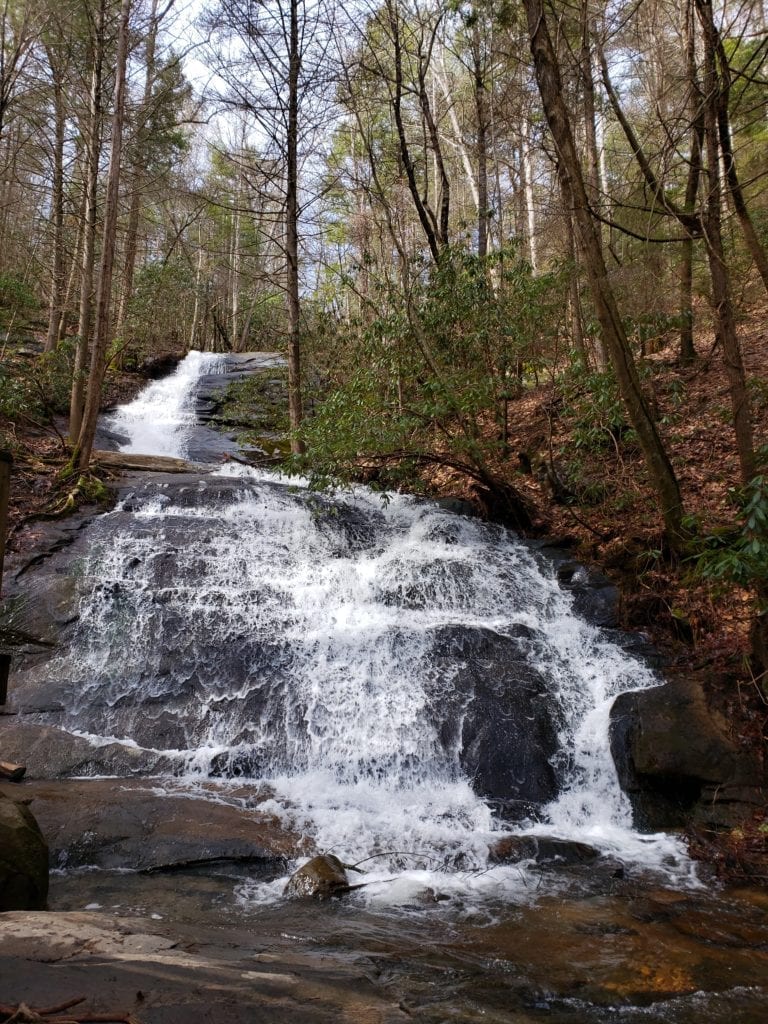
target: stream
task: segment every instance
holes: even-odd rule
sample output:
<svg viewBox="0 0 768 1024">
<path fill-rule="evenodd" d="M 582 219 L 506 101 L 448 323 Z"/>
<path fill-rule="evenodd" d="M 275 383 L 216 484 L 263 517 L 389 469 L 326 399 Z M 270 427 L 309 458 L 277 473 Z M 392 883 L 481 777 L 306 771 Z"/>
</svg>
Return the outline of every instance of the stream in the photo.
<svg viewBox="0 0 768 1024">
<path fill-rule="evenodd" d="M 55 728 L 96 753 L 85 775 L 147 779 L 158 799 L 183 794 L 198 803 L 265 815 L 300 844 L 279 868 L 231 862 L 153 874 L 60 865 L 52 881 L 51 908 L 145 917 L 207 930 L 225 927 L 257 935 L 264 951 L 292 947 L 359 963 L 407 1018 L 433 1022 L 763 1022 L 768 1006 L 768 897 L 759 892 L 719 889 L 698 871 L 678 836 L 637 832 L 611 757 L 608 732 L 610 705 L 624 691 L 656 686 L 660 680 L 615 631 L 593 624 L 560 582 L 548 553 L 503 529 L 412 496 L 356 490 L 316 495 L 304 483 L 228 460 L 236 445 L 198 423 L 199 388 L 226 370 L 225 358 L 192 352 L 177 369 L 103 424 L 122 452 L 189 458 L 202 464 L 183 474 L 136 474 L 122 487 L 116 508 L 92 522 L 76 562 L 77 616 L 67 648 L 20 671 L 16 686 L 38 696 L 29 718 L 41 729 Z M 341 900 L 307 903 L 282 897 L 287 877 L 313 851 L 330 852 L 363 870 L 350 876 L 361 887 Z"/>
</svg>

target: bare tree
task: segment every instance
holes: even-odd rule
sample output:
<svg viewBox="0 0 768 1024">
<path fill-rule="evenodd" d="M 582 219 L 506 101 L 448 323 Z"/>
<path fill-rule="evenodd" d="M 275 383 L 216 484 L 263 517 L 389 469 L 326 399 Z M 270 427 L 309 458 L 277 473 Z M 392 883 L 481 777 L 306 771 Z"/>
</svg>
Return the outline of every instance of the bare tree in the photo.
<svg viewBox="0 0 768 1024">
<path fill-rule="evenodd" d="M 318 128 L 317 101 L 321 83 L 327 80 L 328 13 L 321 0 L 222 0 L 206 19 L 214 40 L 210 54 L 228 89 L 221 98 L 226 107 L 244 112 L 256 123 L 265 143 L 266 155 L 275 158 L 274 167 L 282 166 L 283 175 L 273 175 L 272 186 L 282 192 L 284 216 L 285 289 L 288 325 L 288 400 L 293 452 L 300 453 L 304 447 L 298 432 L 303 416 L 301 364 L 301 297 L 300 258 L 301 222 L 308 203 L 302 201 L 302 167 Z"/>
<path fill-rule="evenodd" d="M 603 259 L 599 236 L 591 211 L 583 174 L 572 131 L 569 112 L 564 99 L 558 61 L 550 35 L 543 0 L 523 0 L 527 21 L 536 77 L 546 117 L 557 152 L 558 170 L 564 192 L 570 199 L 584 257 L 584 262 L 599 323 L 630 421 L 638 436 L 650 477 L 659 498 L 668 543 L 674 550 L 682 546 L 682 501 L 676 477 L 642 391 L 632 355 Z"/>
</svg>

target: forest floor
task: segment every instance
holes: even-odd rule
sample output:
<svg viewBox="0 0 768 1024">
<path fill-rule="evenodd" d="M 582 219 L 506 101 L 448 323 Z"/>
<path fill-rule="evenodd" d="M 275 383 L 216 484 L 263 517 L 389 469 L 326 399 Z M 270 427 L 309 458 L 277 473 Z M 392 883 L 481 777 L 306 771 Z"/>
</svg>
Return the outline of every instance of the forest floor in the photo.
<svg viewBox="0 0 768 1024">
<path fill-rule="evenodd" d="M 553 537 L 572 550 L 575 558 L 603 572 L 620 588 L 621 627 L 644 632 L 666 657 L 670 673 L 699 673 L 718 709 L 726 714 L 742 743 L 768 751 L 768 700 L 748 668 L 749 632 L 755 596 L 744 588 L 699 579 L 690 562 L 669 560 L 663 549 L 658 508 L 637 448 L 607 429 L 584 431 L 584 414 L 574 416 L 572 396 L 565 398 L 560 381 L 542 379 L 509 405 L 509 458 L 494 467 L 495 473 L 522 494 L 532 508 L 537 535 Z M 721 354 L 712 337 L 698 336 L 698 360 L 689 367 L 680 367 L 673 343 L 646 357 L 644 383 L 681 486 L 685 511 L 696 516 L 701 534 L 735 526 L 737 508 L 733 496 L 739 485 L 738 461 L 731 421 L 728 385 Z M 34 518 L 55 516 L 73 482 L 60 479 L 67 456 L 65 443 L 66 419 L 61 417 L 0 419 L 0 442 L 14 454 L 8 544 L 13 549 L 20 526 Z M 758 308 L 740 324 L 740 335 L 754 405 L 756 445 L 768 444 L 768 321 L 765 308 Z M 737 835 L 724 838 L 733 848 L 723 853 L 723 863 L 737 863 L 743 855 L 768 865 L 768 839 L 762 814 Z M 129 400 L 148 382 L 146 374 L 114 373 L 105 392 L 105 409 Z M 471 484 L 447 470 L 433 470 L 424 482 L 431 493 L 474 499 Z"/>
</svg>

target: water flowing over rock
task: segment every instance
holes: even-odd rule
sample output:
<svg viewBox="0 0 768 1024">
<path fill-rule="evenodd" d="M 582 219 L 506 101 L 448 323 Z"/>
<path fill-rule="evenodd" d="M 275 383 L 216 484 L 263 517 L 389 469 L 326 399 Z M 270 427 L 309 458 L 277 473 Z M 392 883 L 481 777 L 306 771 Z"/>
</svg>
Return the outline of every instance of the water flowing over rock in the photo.
<svg viewBox="0 0 768 1024">
<path fill-rule="evenodd" d="M 303 483 L 229 463 L 173 472 L 131 472 L 123 479 L 114 511 L 85 523 L 16 579 L 27 597 L 18 614 L 60 642 L 56 651 L 28 649 L 17 663 L 11 691 L 19 725 L 0 724 L 10 738 L 27 729 L 32 774 L 171 774 L 193 780 L 237 778 L 270 785 L 269 810 L 316 845 L 350 861 L 390 850 L 428 856 L 430 865 L 484 867 L 499 835 L 537 830 L 647 861 L 681 860 L 679 846 L 663 837 L 641 844 L 632 829 L 631 808 L 618 783 L 608 741 L 609 709 L 617 693 L 658 683 L 646 664 L 628 655 L 598 623 L 611 624 L 613 593 L 606 583 L 517 539 L 505 529 L 407 495 L 382 498 L 363 489 L 332 495 L 311 493 Z M 216 457 L 217 446 L 195 428 L 193 380 L 202 379 L 209 413 L 217 357 L 196 355 L 113 418 L 112 427 L 132 435 L 121 447 L 129 456 L 140 447 L 175 458 Z M 159 386 L 168 401 L 161 440 L 155 444 L 146 424 Z M 598 595 L 590 623 L 584 619 L 590 588 Z"/>
<path fill-rule="evenodd" d="M 345 867 L 337 857 L 329 854 L 323 854 L 312 858 L 292 875 L 285 887 L 284 894 L 290 897 L 302 897 L 325 898 L 341 895 L 349 891 L 350 887 Z"/>
</svg>

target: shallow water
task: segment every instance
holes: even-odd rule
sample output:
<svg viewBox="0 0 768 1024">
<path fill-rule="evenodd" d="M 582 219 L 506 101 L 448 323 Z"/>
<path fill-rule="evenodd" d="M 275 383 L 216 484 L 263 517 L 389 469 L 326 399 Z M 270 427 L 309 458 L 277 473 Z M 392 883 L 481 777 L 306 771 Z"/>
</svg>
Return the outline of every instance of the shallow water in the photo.
<svg viewBox="0 0 768 1024">
<path fill-rule="evenodd" d="M 545 895 L 535 874 L 521 882 L 516 898 L 488 904 L 476 919 L 457 909 L 435 886 L 435 875 L 396 904 L 380 905 L 358 893 L 335 901 L 283 901 L 260 905 L 237 896 L 266 881 L 228 865 L 214 871 L 148 875 L 93 872 L 55 877 L 52 889 L 52 909 L 92 909 L 106 915 L 152 917 L 158 927 L 190 926 L 206 937 L 222 928 L 233 929 L 241 948 L 278 956 L 299 949 L 318 957 L 349 958 L 365 966 L 367 974 L 420 1021 L 564 1022 L 657 1022 L 667 1024 L 757 1024 L 764 1021 L 768 1004 L 768 901 L 764 893 L 737 890 L 684 892 L 655 887 L 640 878 L 613 880 L 613 891 L 595 892 L 594 882 L 577 873 L 549 882 Z"/>
</svg>

